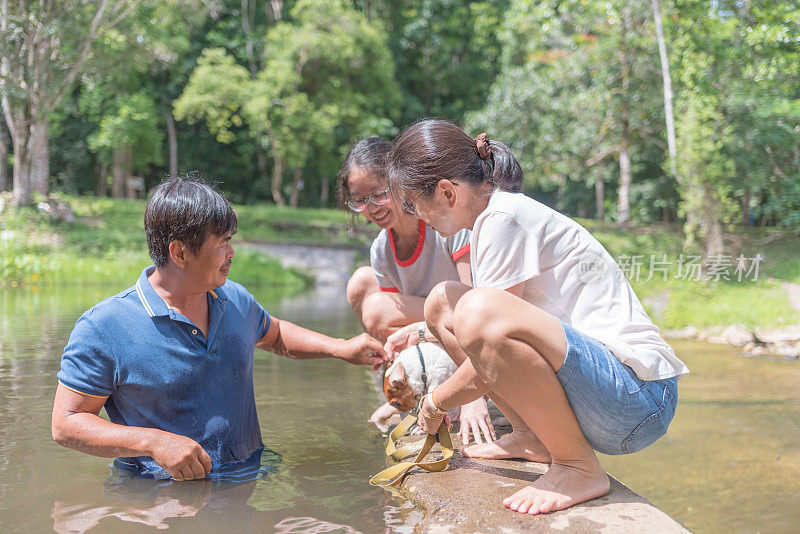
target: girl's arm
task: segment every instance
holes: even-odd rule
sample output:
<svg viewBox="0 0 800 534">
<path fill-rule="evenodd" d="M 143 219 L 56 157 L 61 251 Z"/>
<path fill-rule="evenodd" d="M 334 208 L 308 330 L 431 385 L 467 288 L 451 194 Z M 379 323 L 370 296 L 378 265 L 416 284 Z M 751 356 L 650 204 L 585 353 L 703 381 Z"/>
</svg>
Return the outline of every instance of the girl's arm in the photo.
<svg viewBox="0 0 800 534">
<path fill-rule="evenodd" d="M 470 261 L 470 257 L 469 253 L 462 255 L 458 260 L 455 261 L 456 268 L 459 276 L 459 280 L 463 283 L 472 287 L 471 270 Z"/>
</svg>

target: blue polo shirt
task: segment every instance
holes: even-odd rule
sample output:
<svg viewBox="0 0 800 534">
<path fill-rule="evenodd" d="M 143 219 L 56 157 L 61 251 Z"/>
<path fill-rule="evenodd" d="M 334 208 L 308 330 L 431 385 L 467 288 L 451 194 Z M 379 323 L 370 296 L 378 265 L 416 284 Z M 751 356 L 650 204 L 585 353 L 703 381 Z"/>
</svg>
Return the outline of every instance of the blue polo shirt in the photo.
<svg viewBox="0 0 800 534">
<path fill-rule="evenodd" d="M 62 357 L 58 379 L 63 386 L 84 395 L 106 397 L 105 409 L 111 422 L 123 425 L 155 428 L 192 438 L 200 444 L 210 456 L 215 470 L 227 464 L 245 461 L 263 446 L 255 404 L 253 381 L 253 360 L 255 344 L 268 332 L 270 316 L 240 284 L 230 281 L 207 294 L 209 309 L 209 338 L 187 318 L 169 307 L 150 285 L 148 278 L 155 268 L 151 266 L 144 270 L 134 286 L 95 305 L 78 319 Z M 158 477 L 166 473 L 149 457 L 117 459 L 125 468 Z"/>
</svg>

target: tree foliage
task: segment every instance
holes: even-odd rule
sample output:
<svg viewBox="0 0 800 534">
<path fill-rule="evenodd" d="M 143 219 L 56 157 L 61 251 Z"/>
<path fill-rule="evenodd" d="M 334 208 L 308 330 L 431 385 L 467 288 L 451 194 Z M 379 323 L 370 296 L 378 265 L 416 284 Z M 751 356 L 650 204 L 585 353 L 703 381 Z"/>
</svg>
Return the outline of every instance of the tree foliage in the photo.
<svg viewBox="0 0 800 534">
<path fill-rule="evenodd" d="M 474 134 L 482 132 L 511 146 L 526 172 L 526 191 L 572 215 L 593 216 L 619 222 L 681 221 L 690 240 L 701 239 L 708 254 L 721 248 L 723 231 L 735 224 L 779 225 L 800 231 L 800 8 L 794 0 L 667 0 L 644 2 L 569 0 L 269 0 L 118 0 L 14 3 L 0 0 L 3 104 L 16 171 L 16 196 L 29 199 L 32 190 L 60 189 L 105 194 L 110 174 L 114 194 L 124 194 L 125 177 L 136 171 L 151 187 L 166 174 L 198 168 L 237 202 L 271 198 L 276 203 L 327 205 L 340 162 L 355 139 L 372 134 L 390 137 L 416 119 L 433 116 L 455 120 Z M 667 151 L 664 66 L 670 71 L 677 139 L 675 157 Z M 653 7 L 660 5 L 663 40 L 659 48 Z M 29 58 L 24 51 L 40 50 Z"/>
<path fill-rule="evenodd" d="M 365 16 L 339 2 L 303 0 L 295 4 L 289 20 L 279 22 L 267 33 L 263 47 L 265 60 L 263 69 L 253 79 L 231 54 L 220 48 L 206 49 L 175 107 L 176 118 L 191 121 L 202 120 L 220 142 L 233 142 L 232 128 L 247 126 L 252 137 L 271 152 L 273 163 L 271 194 L 276 203 L 283 203 L 282 181 L 284 170 L 294 170 L 292 198 L 296 200 L 303 182 L 303 170 L 310 167 L 317 171 L 332 174 L 344 149 L 352 140 L 365 135 L 384 134 L 396 117 L 400 96 L 395 82 L 392 58 L 387 45 L 385 32 L 369 23 Z"/>
</svg>

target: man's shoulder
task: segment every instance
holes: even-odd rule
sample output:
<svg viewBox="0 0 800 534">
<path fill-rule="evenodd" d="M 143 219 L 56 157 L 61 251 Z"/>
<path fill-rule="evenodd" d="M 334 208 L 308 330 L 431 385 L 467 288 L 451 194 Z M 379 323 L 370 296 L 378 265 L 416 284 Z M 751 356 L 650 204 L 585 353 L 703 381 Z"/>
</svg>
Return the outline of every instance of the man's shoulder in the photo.
<svg viewBox="0 0 800 534">
<path fill-rule="evenodd" d="M 222 298 L 226 300 L 226 302 L 237 307 L 247 305 L 249 306 L 252 302 L 256 302 L 255 297 L 241 284 L 228 279 L 223 285 L 214 290 L 213 295 L 218 298 Z"/>
<path fill-rule="evenodd" d="M 86 342 L 91 339 L 93 343 L 111 343 L 113 338 L 105 338 L 106 333 L 113 332 L 122 332 L 129 331 L 136 323 L 138 317 L 147 317 L 146 313 L 136 294 L 135 287 L 131 287 L 115 295 L 107 297 L 88 309 L 78 318 L 70 337 L 71 341 Z"/>
<path fill-rule="evenodd" d="M 114 295 L 105 298 L 84 312 L 81 318 L 89 318 L 94 322 L 98 322 L 108 320 L 125 320 L 130 318 L 130 313 L 136 309 L 136 304 L 142 306 L 137 294 L 135 286 L 132 286 Z"/>
</svg>

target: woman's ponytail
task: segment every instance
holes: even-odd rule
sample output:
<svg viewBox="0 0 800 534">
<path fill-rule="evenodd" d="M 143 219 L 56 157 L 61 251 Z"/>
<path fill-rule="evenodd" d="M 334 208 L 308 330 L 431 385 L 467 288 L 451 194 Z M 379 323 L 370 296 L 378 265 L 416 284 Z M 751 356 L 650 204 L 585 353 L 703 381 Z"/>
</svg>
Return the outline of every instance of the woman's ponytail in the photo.
<svg viewBox="0 0 800 534">
<path fill-rule="evenodd" d="M 444 178 L 478 187 L 488 184 L 508 192 L 521 192 L 523 182 L 523 171 L 507 146 L 499 142 L 488 139 L 484 132 L 474 139 L 452 123 L 440 120 L 423 120 L 412 125 L 399 135 L 389 156 L 389 182 L 396 194 L 418 191 L 426 197 L 432 194 L 438 181 Z"/>
<path fill-rule="evenodd" d="M 503 191 L 516 193 L 522 191 L 523 179 L 523 173 L 521 167 L 509 148 L 505 144 L 492 140 L 487 142 L 491 149 L 491 158 L 493 167 L 492 176 L 492 180 L 497 188 Z"/>
</svg>

